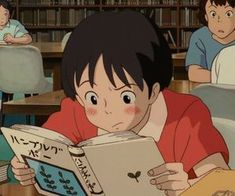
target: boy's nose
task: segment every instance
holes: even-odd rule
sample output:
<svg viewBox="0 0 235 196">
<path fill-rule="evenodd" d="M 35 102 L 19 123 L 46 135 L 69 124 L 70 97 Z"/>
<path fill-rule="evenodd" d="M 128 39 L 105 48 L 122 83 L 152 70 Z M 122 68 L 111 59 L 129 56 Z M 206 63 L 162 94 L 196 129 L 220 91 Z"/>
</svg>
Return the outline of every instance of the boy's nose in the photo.
<svg viewBox="0 0 235 196">
<path fill-rule="evenodd" d="M 221 22 L 221 18 L 220 15 L 218 15 L 217 20 L 219 22 Z"/>
<path fill-rule="evenodd" d="M 106 99 L 104 99 L 104 103 L 105 111 L 106 114 L 112 114 L 112 113 L 109 107 L 108 107 Z"/>
</svg>

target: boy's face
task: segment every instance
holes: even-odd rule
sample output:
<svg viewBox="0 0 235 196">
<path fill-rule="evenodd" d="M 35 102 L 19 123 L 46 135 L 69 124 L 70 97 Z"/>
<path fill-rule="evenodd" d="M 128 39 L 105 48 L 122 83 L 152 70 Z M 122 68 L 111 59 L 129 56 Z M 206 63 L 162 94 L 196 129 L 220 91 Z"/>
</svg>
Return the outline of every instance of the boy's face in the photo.
<svg viewBox="0 0 235 196">
<path fill-rule="evenodd" d="M 0 26 L 2 26 L 6 25 L 8 21 L 10 16 L 9 11 L 8 9 L 5 9 L 1 4 L 0 9 Z"/>
<path fill-rule="evenodd" d="M 144 81 L 144 88 L 142 92 L 141 90 L 127 72 L 125 70 L 125 74 L 130 85 L 130 88 L 123 83 L 116 74 L 117 73 L 113 72 L 114 82 L 115 80 L 116 87 L 113 86 L 108 77 L 106 73 L 104 67 L 102 54 L 98 60 L 96 66 L 94 74 L 94 82 L 93 89 L 90 85 L 88 74 L 88 65 L 85 69 L 81 77 L 80 81 L 79 86 L 75 85 L 77 94 L 76 98 L 85 109 L 86 115 L 89 121 L 96 126 L 107 131 L 112 132 L 130 130 L 138 125 L 147 114 L 150 108 L 150 100 L 148 96 L 148 88 L 146 83 Z"/>
<path fill-rule="evenodd" d="M 229 35 L 234 31 L 235 27 L 235 8 L 232 8 L 227 2 L 225 6 L 216 6 L 213 1 L 212 5 L 210 1 L 211 0 L 208 0 L 206 4 L 206 13 L 205 17 L 208 23 L 208 27 L 213 34 L 222 39 L 226 38 Z"/>
</svg>

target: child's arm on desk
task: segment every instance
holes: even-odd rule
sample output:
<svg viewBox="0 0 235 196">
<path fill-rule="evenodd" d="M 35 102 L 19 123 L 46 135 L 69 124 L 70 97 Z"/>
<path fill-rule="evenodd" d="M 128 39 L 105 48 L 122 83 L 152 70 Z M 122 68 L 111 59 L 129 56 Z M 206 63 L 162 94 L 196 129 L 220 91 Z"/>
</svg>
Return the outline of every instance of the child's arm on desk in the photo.
<svg viewBox="0 0 235 196">
<path fill-rule="evenodd" d="M 5 34 L 4 37 L 4 41 L 8 44 L 28 44 L 32 42 L 32 39 L 30 35 L 28 34 L 24 34 L 23 36 L 19 37 L 13 37 L 11 34 L 7 33 L 9 34 Z"/>
</svg>

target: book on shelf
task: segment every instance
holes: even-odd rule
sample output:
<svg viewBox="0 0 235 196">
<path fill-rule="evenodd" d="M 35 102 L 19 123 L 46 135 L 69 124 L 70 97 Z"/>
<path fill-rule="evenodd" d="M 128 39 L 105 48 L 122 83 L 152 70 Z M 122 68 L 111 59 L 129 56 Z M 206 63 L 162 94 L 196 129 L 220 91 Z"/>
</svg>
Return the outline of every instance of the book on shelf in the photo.
<svg viewBox="0 0 235 196">
<path fill-rule="evenodd" d="M 33 42 L 61 42 L 64 36 L 68 31 L 62 30 L 52 30 L 48 31 L 41 31 L 33 32 L 31 33 L 33 40 Z"/>
<path fill-rule="evenodd" d="M 198 5 L 199 4 L 199 0 L 180 0 L 179 2 L 183 5 Z"/>
<path fill-rule="evenodd" d="M 198 25 L 200 24 L 198 18 L 199 11 L 197 8 L 196 10 L 190 9 L 186 7 L 182 9 L 180 9 L 180 25 L 182 26 L 186 26 L 188 27 L 194 25 Z"/>
<path fill-rule="evenodd" d="M 183 30 L 182 28 L 181 33 L 181 47 L 183 47 L 187 48 L 189 45 L 190 39 L 193 32 L 190 30 Z"/>
<path fill-rule="evenodd" d="M 61 6 L 66 5 L 94 5 L 99 4 L 99 0 L 32 0 L 34 1 L 30 0 L 21 0 L 21 5 L 24 6 L 32 6 L 43 5 L 47 6 L 54 5 L 63 5 Z"/>
<path fill-rule="evenodd" d="M 10 161 L 0 160 L 0 184 L 2 184 L 8 181 L 8 177 L 7 172 L 9 164 L 10 166 Z"/>
<path fill-rule="evenodd" d="M 173 44 L 174 47 L 176 47 L 176 43 L 172 35 L 170 30 L 166 31 L 168 32 L 169 36 L 170 39 L 172 44 Z"/>
<path fill-rule="evenodd" d="M 34 26 L 36 27 L 41 26 L 45 26 L 45 28 L 50 27 L 58 27 L 62 26 L 71 27 L 75 27 L 82 20 L 88 16 L 96 13 L 97 11 L 96 10 L 76 9 L 71 8 L 69 9 L 63 9 L 59 8 L 57 9 L 39 9 L 25 10 L 20 12 L 20 20 L 26 27 L 27 29 L 27 26 Z"/>
<path fill-rule="evenodd" d="M 81 142 L 75 145 L 67 138 L 61 134 L 50 130 L 34 126 L 24 125 L 14 125 L 10 128 L 1 128 L 3 134 L 9 144 L 20 162 L 26 163 L 29 167 L 34 169 L 36 174 L 35 178 L 36 182 L 35 186 L 39 193 L 46 195 L 89 195 L 104 195 L 108 196 L 133 195 L 140 196 L 145 195 L 152 196 L 159 195 L 157 196 L 165 195 L 163 191 L 150 184 L 150 178 L 146 173 L 151 169 L 164 163 L 163 159 L 159 151 L 153 138 L 140 136 L 130 131 L 117 132 L 100 135 Z"/>
<path fill-rule="evenodd" d="M 160 5 L 162 4 L 173 5 L 177 4 L 177 0 L 106 0 L 102 2 L 107 5 Z"/>
<path fill-rule="evenodd" d="M 172 49 L 177 47 L 177 46 L 174 36 L 172 34 L 171 30 L 164 30 L 163 33 L 163 35 L 165 39 L 168 43 L 168 44 Z"/>
<path fill-rule="evenodd" d="M 177 22 L 177 11 L 176 9 L 166 8 L 155 8 L 155 21 L 157 25 L 161 27 L 162 26 L 176 26 Z"/>
</svg>

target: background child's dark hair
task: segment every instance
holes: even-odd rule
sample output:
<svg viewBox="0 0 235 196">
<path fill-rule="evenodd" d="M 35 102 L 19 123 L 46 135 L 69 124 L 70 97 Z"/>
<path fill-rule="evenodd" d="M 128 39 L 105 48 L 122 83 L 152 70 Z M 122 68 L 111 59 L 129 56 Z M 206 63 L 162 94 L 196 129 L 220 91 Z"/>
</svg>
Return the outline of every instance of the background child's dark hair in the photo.
<svg viewBox="0 0 235 196">
<path fill-rule="evenodd" d="M 0 6 L 2 6 L 6 9 L 9 10 L 10 15 L 12 12 L 12 8 L 10 2 L 7 0 L 0 0 Z"/>
<path fill-rule="evenodd" d="M 234 9 L 235 5 L 235 0 L 200 0 L 199 5 L 199 20 L 203 25 L 207 26 L 208 24 L 208 23 L 205 18 L 206 11 L 205 7 L 207 2 L 210 1 L 210 2 L 215 4 L 217 7 L 218 5 L 223 6 L 221 5 L 225 6 L 227 2 L 231 7 L 233 7 Z"/>
<path fill-rule="evenodd" d="M 89 64 L 89 77 L 90 83 L 93 87 L 94 72 L 97 61 L 101 54 L 103 55 L 104 67 L 110 82 L 116 87 L 114 82 L 112 68 L 113 68 L 117 75 L 125 85 L 129 85 L 125 76 L 124 69 L 134 80 L 141 90 L 143 90 L 143 79 L 147 83 L 149 91 L 149 95 L 151 95 L 153 84 L 157 82 L 160 84 L 160 90 L 162 90 L 169 85 L 172 77 L 172 68 L 171 53 L 167 43 L 160 31 L 159 28 L 144 16 L 138 12 L 126 10 L 127 11 L 115 12 L 104 12 L 93 15 L 84 20 L 75 28 L 70 37 L 65 48 L 62 63 L 62 75 L 63 87 L 66 95 L 74 100 L 76 93 L 74 83 L 74 77 L 76 72 L 76 82 L 79 84 L 81 76 L 87 64 Z"/>
</svg>

